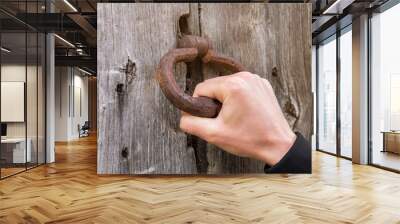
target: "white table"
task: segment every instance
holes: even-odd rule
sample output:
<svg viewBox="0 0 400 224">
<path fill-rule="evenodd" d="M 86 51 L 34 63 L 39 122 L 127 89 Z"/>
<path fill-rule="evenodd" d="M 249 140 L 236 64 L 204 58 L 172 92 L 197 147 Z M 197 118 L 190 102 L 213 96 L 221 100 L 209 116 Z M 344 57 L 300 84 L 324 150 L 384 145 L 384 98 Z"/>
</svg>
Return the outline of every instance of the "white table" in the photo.
<svg viewBox="0 0 400 224">
<path fill-rule="evenodd" d="M 31 145 L 32 143 L 30 138 L 27 138 L 27 139 L 25 143 L 25 138 L 8 138 L 4 139 L 1 139 L 2 149 L 4 148 L 2 147 L 13 147 L 12 149 L 13 153 L 12 154 L 13 158 L 12 163 L 20 163 L 31 162 Z M 28 143 L 25 152 L 25 146 L 26 142 Z"/>
</svg>

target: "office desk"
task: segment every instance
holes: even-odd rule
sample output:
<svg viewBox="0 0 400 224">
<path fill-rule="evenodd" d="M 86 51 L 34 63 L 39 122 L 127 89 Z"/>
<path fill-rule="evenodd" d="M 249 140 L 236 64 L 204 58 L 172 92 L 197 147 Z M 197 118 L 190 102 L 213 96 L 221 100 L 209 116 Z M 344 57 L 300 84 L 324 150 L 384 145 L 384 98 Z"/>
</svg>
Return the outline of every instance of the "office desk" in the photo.
<svg viewBox="0 0 400 224">
<path fill-rule="evenodd" d="M 394 132 L 390 131 L 384 131 L 383 134 L 383 148 L 382 152 L 390 152 L 400 154 L 400 132 L 398 131 Z"/>
<path fill-rule="evenodd" d="M 27 140 L 25 143 L 25 138 L 8 138 L 4 139 L 1 139 L 1 159 L 5 161 L 5 163 L 11 163 L 18 164 L 27 162 L 31 162 L 31 145 L 32 143 L 30 138 L 27 138 Z M 25 146 L 26 142 L 28 143 L 26 149 L 26 153 L 25 150 Z"/>
</svg>

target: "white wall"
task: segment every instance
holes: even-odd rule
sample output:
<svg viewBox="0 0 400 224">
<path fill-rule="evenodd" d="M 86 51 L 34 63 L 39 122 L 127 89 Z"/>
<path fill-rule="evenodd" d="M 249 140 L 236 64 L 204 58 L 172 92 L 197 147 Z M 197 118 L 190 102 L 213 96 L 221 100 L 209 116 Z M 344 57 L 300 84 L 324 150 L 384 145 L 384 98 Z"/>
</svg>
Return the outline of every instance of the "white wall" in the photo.
<svg viewBox="0 0 400 224">
<path fill-rule="evenodd" d="M 3 108 L 1 111 L 1 122 L 25 122 L 24 114 L 25 90 L 25 82 L 9 82 L 1 81 L 1 108 Z"/>
<path fill-rule="evenodd" d="M 79 138 L 78 125 L 83 125 L 88 119 L 88 77 L 75 68 L 69 67 L 56 67 L 55 98 L 55 141 L 67 141 Z M 79 105 L 81 105 L 81 113 L 79 109 Z"/>
<path fill-rule="evenodd" d="M 69 96 L 68 96 L 70 80 L 69 69 L 68 67 L 56 67 L 55 70 L 55 141 L 68 141 L 68 126 L 69 110 L 68 112 L 69 105 L 68 100 L 69 102 Z"/>
<path fill-rule="evenodd" d="M 35 138 L 36 136 L 37 115 L 36 112 L 37 103 L 36 82 L 36 66 L 27 66 L 19 64 L 5 64 L 1 66 L 1 82 L 26 82 L 25 78 L 28 77 L 27 98 L 27 109 L 27 122 L 12 122 L 7 122 L 7 133 L 8 137 L 25 137 L 25 127 L 27 123 L 28 127 L 28 138 L 34 132 Z M 1 110 L 6 110 L 9 108 L 1 108 Z M 39 73 L 41 73 L 41 68 L 39 68 Z M 38 137 L 43 137 L 42 135 Z"/>
<path fill-rule="evenodd" d="M 88 122 L 88 76 L 82 76 L 83 73 L 78 72 L 78 75 L 76 70 L 74 70 L 74 81 L 73 86 L 75 87 L 70 90 L 74 90 L 71 97 L 74 101 L 73 103 L 71 100 L 71 105 L 75 105 L 71 108 L 72 114 L 70 122 L 70 134 L 71 138 L 78 138 L 79 136 L 78 128 L 78 124 L 82 126 L 86 120 Z"/>
<path fill-rule="evenodd" d="M 1 74 L 1 80 L 4 81 L 20 81 L 25 82 L 25 74 L 26 76 L 25 68 L 26 70 L 25 64 L 21 65 L 15 64 L 6 64 L 1 66 L 2 71 Z M 28 65 L 28 70 L 30 70 L 29 67 Z"/>
<path fill-rule="evenodd" d="M 7 64 L 1 66 L 1 81 L 14 81 L 25 82 L 26 68 L 24 63 L 24 65 L 14 64 Z M 25 137 L 25 122 L 10 122 L 12 123 L 7 123 L 7 137 Z M 8 108 L 1 108 L 1 110 L 5 110 Z M 28 70 L 30 70 L 29 67 Z"/>
</svg>

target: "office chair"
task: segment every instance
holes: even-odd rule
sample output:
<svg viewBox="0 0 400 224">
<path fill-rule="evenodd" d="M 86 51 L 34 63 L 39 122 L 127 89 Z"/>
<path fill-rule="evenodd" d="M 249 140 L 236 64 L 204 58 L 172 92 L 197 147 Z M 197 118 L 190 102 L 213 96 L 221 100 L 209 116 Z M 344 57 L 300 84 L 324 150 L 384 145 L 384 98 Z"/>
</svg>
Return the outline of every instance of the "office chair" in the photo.
<svg viewBox="0 0 400 224">
<path fill-rule="evenodd" d="M 79 127 L 81 125 L 78 125 L 79 132 L 79 138 L 83 137 L 87 137 L 89 134 L 90 124 L 89 126 L 89 121 L 85 121 L 85 123 L 81 126 L 83 127 Z"/>
</svg>

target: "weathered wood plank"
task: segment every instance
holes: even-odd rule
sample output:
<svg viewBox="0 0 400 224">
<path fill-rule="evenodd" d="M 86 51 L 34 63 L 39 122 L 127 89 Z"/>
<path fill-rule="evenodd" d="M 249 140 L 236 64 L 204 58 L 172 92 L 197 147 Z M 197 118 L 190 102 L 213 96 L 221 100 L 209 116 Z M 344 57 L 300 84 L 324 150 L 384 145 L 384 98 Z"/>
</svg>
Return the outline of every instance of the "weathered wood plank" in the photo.
<svg viewBox="0 0 400 224">
<path fill-rule="evenodd" d="M 231 155 L 197 138 L 190 137 L 179 131 L 179 113 L 162 94 L 153 76 L 160 59 L 168 50 L 175 47 L 178 34 L 190 33 L 211 38 L 214 49 L 218 52 L 236 59 L 244 64 L 248 70 L 270 80 L 276 92 L 279 101 L 292 127 L 310 138 L 312 129 L 311 60 L 311 7 L 307 4 L 201 4 L 197 3 L 187 4 L 148 4 L 99 4 L 98 9 L 98 88 L 99 94 L 98 102 L 99 126 L 98 173 L 102 174 L 115 173 L 124 173 L 189 174 L 202 173 L 217 174 L 262 172 L 264 163 Z M 180 65 L 176 69 L 176 78 L 182 89 L 192 92 L 196 84 L 205 78 L 209 78 L 227 71 L 217 71 L 195 62 L 187 65 L 187 70 Z M 135 65 L 132 83 L 121 69 L 128 61 L 128 57 Z M 189 13 L 186 19 L 179 19 L 184 15 Z M 121 93 L 116 91 L 118 85 Z"/>
<path fill-rule="evenodd" d="M 192 135 L 188 135 L 188 148 L 194 151 L 196 163 L 197 171 L 200 174 L 206 174 L 208 169 L 207 150 L 207 142 L 197 137 Z M 180 23 L 181 31 L 181 35 L 187 34 L 192 35 L 196 35 L 201 36 L 200 24 L 199 3 L 191 3 L 190 6 L 190 14 L 186 17 L 182 17 Z M 186 80 L 186 92 L 191 95 L 192 95 L 197 84 L 204 80 L 202 68 L 202 64 L 201 59 L 197 58 L 194 62 L 186 63 L 187 69 Z"/>
<path fill-rule="evenodd" d="M 191 174 L 196 173 L 196 168 L 193 150 L 187 150 L 186 135 L 179 130 L 179 113 L 163 95 L 154 77 L 154 73 L 161 57 L 171 48 L 175 48 L 178 29 L 178 20 L 181 15 L 189 13 L 189 4 L 98 4 L 98 77 L 99 101 L 98 105 L 99 123 L 98 173 L 102 174 L 119 173 L 139 174 L 143 173 L 172 174 Z M 125 72 L 120 70 L 127 62 L 129 57 L 136 66 L 131 83 L 126 78 Z M 184 89 L 186 80 L 184 71 L 178 69 L 176 80 Z M 121 93 L 116 92 L 118 84 L 122 84 Z M 127 152 L 123 153 L 125 147 Z"/>
<path fill-rule="evenodd" d="M 212 40 L 214 49 L 220 53 L 235 58 L 245 66 L 247 70 L 270 80 L 275 91 L 279 102 L 285 113 L 286 117 L 293 128 L 310 138 L 312 130 L 312 104 L 311 81 L 311 6 L 307 4 L 270 4 L 250 3 L 236 4 L 229 3 L 225 4 L 201 4 L 200 19 L 202 35 L 207 36 Z M 239 158 L 224 152 L 209 144 L 208 149 L 209 173 L 245 173 L 262 172 L 265 164 L 249 159 Z M 219 73 L 209 68 L 206 73 L 207 79 Z"/>
</svg>

